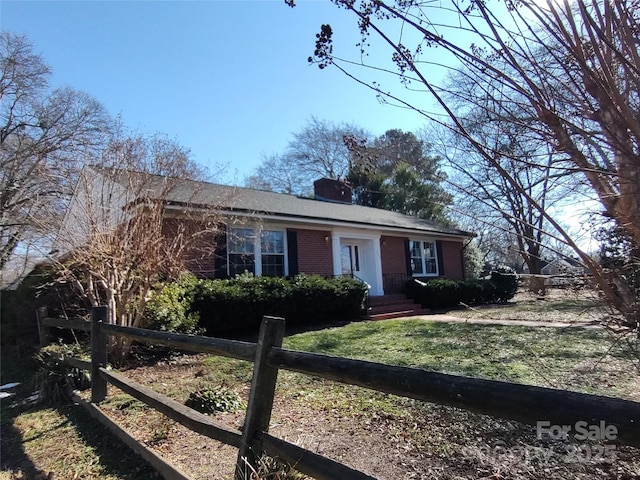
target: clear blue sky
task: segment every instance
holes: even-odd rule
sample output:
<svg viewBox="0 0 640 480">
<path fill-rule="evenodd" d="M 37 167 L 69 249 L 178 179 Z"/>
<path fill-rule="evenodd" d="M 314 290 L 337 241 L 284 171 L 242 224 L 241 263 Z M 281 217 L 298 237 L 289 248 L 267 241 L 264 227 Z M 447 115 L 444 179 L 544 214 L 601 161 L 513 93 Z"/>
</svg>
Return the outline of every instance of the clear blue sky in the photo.
<svg viewBox="0 0 640 480">
<path fill-rule="evenodd" d="M 225 175 L 217 181 L 237 184 L 259 164 L 262 155 L 283 152 L 292 132 L 299 131 L 311 116 L 335 122 L 353 122 L 377 135 L 392 127 L 416 132 L 425 122 L 415 113 L 378 103 L 374 93 L 332 68 L 322 70 L 308 64 L 307 59 L 314 49 L 315 36 L 323 22 L 334 26 L 335 53 L 357 58 L 358 30 L 355 19 L 326 0 L 302 1 L 292 10 L 281 0 L 251 1 L 1 1 L 0 5 L 0 25 L 2 29 L 27 36 L 52 69 L 51 87 L 69 86 L 89 93 L 104 105 L 112 115 L 121 115 L 127 127 L 143 132 L 163 132 L 191 150 L 196 160 L 205 165 L 228 164 Z"/>
</svg>

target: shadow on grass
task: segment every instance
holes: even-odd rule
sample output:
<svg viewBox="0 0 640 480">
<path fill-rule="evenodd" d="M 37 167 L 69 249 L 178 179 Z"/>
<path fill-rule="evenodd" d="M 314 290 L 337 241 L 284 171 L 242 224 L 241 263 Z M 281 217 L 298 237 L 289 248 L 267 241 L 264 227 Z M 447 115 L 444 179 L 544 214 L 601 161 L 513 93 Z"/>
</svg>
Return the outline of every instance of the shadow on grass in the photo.
<svg viewBox="0 0 640 480">
<path fill-rule="evenodd" d="M 35 479 L 46 478 L 48 473 L 36 467 L 33 462 L 24 449 L 24 442 L 22 434 L 14 425 L 14 421 L 24 409 L 13 408 L 4 404 L 7 403 L 4 399 L 1 409 L 2 419 L 0 423 L 0 427 L 2 432 L 1 443 L 1 460 L 0 465 L 3 471 L 15 473 L 21 472 L 22 476 L 16 476 L 15 478 Z"/>
<path fill-rule="evenodd" d="M 31 442 L 38 443 L 39 455 L 47 456 L 47 443 L 59 454 L 60 442 L 66 443 L 68 438 L 55 439 L 55 430 L 72 427 L 86 450 L 98 460 L 102 474 L 125 480 L 139 480 L 157 478 L 157 473 L 119 440 L 107 429 L 90 416 L 81 406 L 70 404 L 59 404 L 57 405 L 41 405 L 28 408 L 6 406 L 2 408 L 2 470 L 16 473 L 16 478 L 33 479 L 45 479 L 53 472 L 53 479 L 65 474 L 57 471 L 50 472 L 44 471 L 36 465 L 37 458 L 32 459 L 25 449 L 25 445 Z M 41 412 L 48 409 L 65 419 L 52 427 L 25 438 L 20 430 L 15 425 L 16 419 L 23 414 Z M 81 471 L 85 465 L 80 464 L 71 468 Z M 70 442 L 68 448 L 74 448 Z M 87 459 L 89 463 L 95 459 Z M 23 476 L 17 476 L 19 471 Z"/>
<path fill-rule="evenodd" d="M 69 449 L 78 447 L 78 442 L 93 458 L 87 457 L 87 461 L 99 463 L 101 474 L 124 480 L 143 480 L 157 477 L 156 472 L 137 455 L 114 436 L 109 430 L 94 419 L 81 406 L 70 403 L 34 404 L 24 401 L 33 394 L 34 377 L 39 365 L 35 360 L 36 348 L 17 348 L 3 344 L 1 370 L 2 384 L 20 382 L 19 386 L 14 389 L 15 395 L 0 401 L 1 452 L 0 463 L 2 470 L 14 474 L 16 479 L 32 479 L 37 480 L 49 478 L 63 478 L 65 473 L 44 471 L 38 465 L 41 459 L 51 460 L 49 451 L 59 454 L 61 445 L 68 445 Z M 50 425 L 26 436 L 17 425 L 23 416 L 29 416 L 27 424 L 34 422 L 33 418 L 47 417 Z M 78 438 L 74 443 L 64 432 L 71 428 Z M 80 472 L 85 466 L 80 458 L 79 463 L 71 468 Z M 76 454 L 69 458 L 77 458 Z"/>
<path fill-rule="evenodd" d="M 12 392 L 13 396 L 5 398 L 0 401 L 0 427 L 2 434 L 0 441 L 0 463 L 2 470 L 17 473 L 18 471 L 22 472 L 22 477 L 31 479 L 46 478 L 46 473 L 36 467 L 25 451 L 22 434 L 14 425 L 14 420 L 29 408 L 20 405 L 21 401 L 32 393 L 32 380 L 35 364 L 31 360 L 36 350 L 29 347 L 12 345 L 2 345 L 0 384 L 15 383 L 20 383 Z"/>
<path fill-rule="evenodd" d="M 96 420 L 82 407 L 78 405 L 60 405 L 55 408 L 59 414 L 67 418 L 82 442 L 93 451 L 98 458 L 105 474 L 112 475 L 123 480 L 138 480 L 159 478 L 157 472 L 118 439 L 104 426 Z"/>
</svg>

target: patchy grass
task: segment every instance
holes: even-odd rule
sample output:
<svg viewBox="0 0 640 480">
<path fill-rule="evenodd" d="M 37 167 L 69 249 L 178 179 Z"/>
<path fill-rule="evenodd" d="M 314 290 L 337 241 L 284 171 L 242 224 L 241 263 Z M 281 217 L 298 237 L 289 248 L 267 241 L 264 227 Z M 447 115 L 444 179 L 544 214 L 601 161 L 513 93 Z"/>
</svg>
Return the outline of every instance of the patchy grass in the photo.
<svg viewBox="0 0 640 480">
<path fill-rule="evenodd" d="M 591 322 L 599 322 L 612 312 L 605 306 L 595 292 L 589 290 L 555 289 L 549 289 L 546 295 L 540 297 L 525 291 L 520 291 L 509 303 L 501 305 L 486 305 L 453 310 L 448 314 L 462 318 L 473 318 L 503 320 L 518 320 L 542 322 L 586 323 Z"/>
<path fill-rule="evenodd" d="M 14 397 L 3 399 L 0 405 L 2 443 L 0 480 L 63 479 L 143 480 L 156 477 L 156 473 L 92 418 L 82 409 L 68 403 L 44 404 L 33 405 L 22 401 L 33 394 L 34 386 L 31 381 L 38 365 L 27 360 L 33 356 L 3 346 L 2 359 L 2 383 L 21 382 Z"/>
<path fill-rule="evenodd" d="M 635 385 L 639 372 L 634 362 L 634 354 L 626 339 L 618 339 L 604 329 L 552 328 L 433 322 L 416 319 L 351 324 L 345 327 L 297 335 L 286 340 L 285 347 L 298 350 L 328 354 L 455 374 L 603 394 L 640 400 L 640 391 L 631 389 L 629 383 Z"/>
</svg>

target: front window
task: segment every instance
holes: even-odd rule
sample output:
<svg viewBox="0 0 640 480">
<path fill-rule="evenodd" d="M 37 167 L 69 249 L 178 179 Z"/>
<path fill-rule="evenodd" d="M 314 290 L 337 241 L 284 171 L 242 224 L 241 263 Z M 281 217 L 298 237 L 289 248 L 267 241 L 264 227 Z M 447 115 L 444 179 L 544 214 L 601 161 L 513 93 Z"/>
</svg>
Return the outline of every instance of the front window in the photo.
<svg viewBox="0 0 640 480">
<path fill-rule="evenodd" d="M 437 262 L 437 258 L 435 242 L 414 240 L 410 240 L 410 252 L 411 268 L 413 276 L 430 275 L 438 275 Z"/>
<path fill-rule="evenodd" d="M 229 265 L 229 274 L 233 276 L 244 273 L 255 273 L 255 236 L 252 229 L 238 228 L 234 228 L 229 230 L 228 243 Z"/>
<path fill-rule="evenodd" d="M 278 230 L 266 230 L 260 231 L 249 228 L 230 228 L 228 234 L 228 254 L 229 276 L 245 273 L 251 273 L 258 276 L 282 276 L 286 275 L 285 248 L 285 238 L 284 231 Z"/>
<path fill-rule="evenodd" d="M 262 231 L 261 236 L 260 248 L 261 250 L 261 275 L 266 276 L 285 276 L 284 232 L 280 231 Z"/>
</svg>

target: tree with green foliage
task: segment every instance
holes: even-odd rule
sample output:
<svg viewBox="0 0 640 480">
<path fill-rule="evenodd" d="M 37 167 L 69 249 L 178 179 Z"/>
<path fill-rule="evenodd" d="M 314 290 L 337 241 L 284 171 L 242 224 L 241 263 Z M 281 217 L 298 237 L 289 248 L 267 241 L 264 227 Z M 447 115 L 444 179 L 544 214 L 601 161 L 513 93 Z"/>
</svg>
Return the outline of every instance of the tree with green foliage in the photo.
<svg viewBox="0 0 640 480">
<path fill-rule="evenodd" d="M 351 169 L 347 178 L 353 189 L 355 203 L 362 205 L 389 210 L 442 223 L 448 223 L 444 208 L 451 203 L 452 196 L 444 190 L 441 183 L 446 177 L 440 167 L 440 158 L 429 155 L 428 146 L 413 133 L 394 129 L 373 140 L 372 146 L 367 146 L 366 142 L 353 140 L 349 143 L 352 155 Z"/>
</svg>

